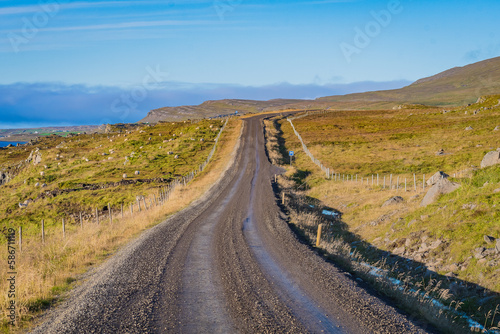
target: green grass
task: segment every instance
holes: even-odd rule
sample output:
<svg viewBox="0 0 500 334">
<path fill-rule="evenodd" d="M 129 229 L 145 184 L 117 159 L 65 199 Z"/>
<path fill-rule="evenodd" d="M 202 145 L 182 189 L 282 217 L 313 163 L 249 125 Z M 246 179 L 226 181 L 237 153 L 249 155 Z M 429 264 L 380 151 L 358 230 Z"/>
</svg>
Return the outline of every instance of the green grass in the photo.
<svg viewBox="0 0 500 334">
<path fill-rule="evenodd" d="M 450 109 L 444 114 L 442 108 L 418 107 L 398 110 L 352 111 L 338 111 L 314 114 L 293 121 L 295 127 L 314 156 L 333 171 L 365 178 L 378 173 L 381 178 L 390 174 L 408 179 L 413 187 L 413 173 L 417 174 L 420 190 L 423 173 L 428 178 L 437 171 L 443 171 L 451 175 L 456 175 L 455 181 L 461 184 L 459 190 L 442 197 L 435 203 L 424 208 L 419 206 L 422 197 L 415 200 L 409 199 L 416 193 L 400 194 L 405 197 L 406 204 L 390 219 L 374 228 L 366 224 L 384 214 L 398 208 L 383 210 L 379 206 L 392 195 L 377 187 L 350 187 L 339 188 L 325 178 L 323 174 L 302 151 L 300 143 L 286 120 L 280 120 L 286 150 L 295 150 L 297 171 L 292 178 L 297 184 L 306 182 L 307 195 L 342 211 L 347 225 L 369 243 L 378 240 L 377 247 L 387 250 L 389 245 L 379 241 L 384 239 L 397 240 L 409 239 L 412 244 L 420 243 L 411 236 L 424 234 L 432 240 L 439 239 L 445 241 L 445 246 L 433 252 L 431 258 L 443 258 L 443 265 L 437 270 L 441 274 L 446 274 L 446 265 L 457 263 L 465 269 L 456 273 L 461 278 L 500 293 L 500 264 L 489 266 L 472 258 L 474 248 L 491 246 L 484 242 L 483 235 L 488 234 L 500 239 L 500 193 L 493 192 L 500 187 L 500 165 L 479 170 L 480 162 L 486 153 L 500 147 L 500 132 L 492 130 L 500 123 L 499 95 L 484 97 L 477 104 Z M 435 155 L 440 148 L 444 150 L 445 155 Z M 465 131 L 466 126 L 472 126 L 473 131 Z"/>
<path fill-rule="evenodd" d="M 198 167 L 207 157 L 219 129 L 222 125 L 220 120 L 194 123 L 163 123 L 153 126 L 131 127 L 127 129 L 113 128 L 116 132 L 105 134 L 80 135 L 69 138 L 57 136 L 46 137 L 34 146 L 18 147 L 0 151 L 0 170 L 7 170 L 12 166 L 23 162 L 35 148 L 39 148 L 42 155 L 42 161 L 40 165 L 24 164 L 19 172 L 12 181 L 2 187 L 3 194 L 0 204 L 0 223 L 4 226 L 23 226 L 27 234 L 38 229 L 42 218 L 49 225 L 55 223 L 65 216 L 75 220 L 81 211 L 89 213 L 110 203 L 115 208 L 122 204 L 126 206 L 135 201 L 135 196 L 156 193 L 160 186 L 166 186 L 169 180 L 185 175 Z M 124 173 L 128 175 L 127 180 L 162 179 L 166 181 L 141 182 L 127 185 L 119 185 Z M 36 200 L 26 208 L 20 209 L 18 203 L 29 199 Z M 101 187 L 105 189 L 88 190 L 88 186 Z M 35 183 L 48 185 L 44 188 L 35 187 Z M 45 195 L 46 192 L 55 192 L 57 196 Z M 140 175 L 134 175 L 134 171 L 140 171 Z"/>
</svg>

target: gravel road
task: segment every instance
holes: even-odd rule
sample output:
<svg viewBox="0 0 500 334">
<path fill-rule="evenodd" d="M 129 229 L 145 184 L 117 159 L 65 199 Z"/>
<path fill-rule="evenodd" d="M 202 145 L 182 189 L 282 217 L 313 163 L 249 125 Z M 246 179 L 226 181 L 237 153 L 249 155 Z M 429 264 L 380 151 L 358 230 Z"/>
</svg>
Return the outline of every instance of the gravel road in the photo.
<svg viewBox="0 0 500 334">
<path fill-rule="evenodd" d="M 269 163 L 265 153 L 261 115 L 245 120 L 239 146 L 231 166 L 222 177 L 202 199 L 143 234 L 90 274 L 62 305 L 48 313 L 33 333 L 308 333 L 427 333 L 424 329 L 360 285 L 349 275 L 319 257 L 308 247 L 296 239 L 279 209 L 272 189 L 271 180 L 277 169 Z"/>
</svg>

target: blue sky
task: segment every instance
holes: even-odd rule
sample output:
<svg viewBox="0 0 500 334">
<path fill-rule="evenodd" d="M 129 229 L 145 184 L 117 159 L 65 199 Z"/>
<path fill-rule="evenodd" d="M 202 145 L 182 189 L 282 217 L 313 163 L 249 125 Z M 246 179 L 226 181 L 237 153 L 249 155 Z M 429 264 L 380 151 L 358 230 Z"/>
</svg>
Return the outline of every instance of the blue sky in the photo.
<svg viewBox="0 0 500 334">
<path fill-rule="evenodd" d="M 500 55 L 500 45 L 497 14 L 500 10 L 500 2 L 491 0 L 399 1 L 328 0 L 256 1 L 241 0 L 143 1 L 64 1 L 60 0 L 26 1 L 0 1 L 0 128 L 35 124 L 96 124 L 102 122 L 137 121 L 153 108 L 183 104 L 197 104 L 212 98 L 312 98 L 372 89 L 397 87 L 456 66 L 460 66 Z"/>
</svg>

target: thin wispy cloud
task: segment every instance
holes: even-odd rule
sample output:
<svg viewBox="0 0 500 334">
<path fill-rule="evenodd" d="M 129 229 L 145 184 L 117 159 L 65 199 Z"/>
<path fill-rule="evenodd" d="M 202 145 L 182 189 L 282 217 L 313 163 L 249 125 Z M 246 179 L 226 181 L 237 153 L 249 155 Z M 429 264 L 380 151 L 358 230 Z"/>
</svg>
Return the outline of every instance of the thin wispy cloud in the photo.
<svg viewBox="0 0 500 334">
<path fill-rule="evenodd" d="M 207 21 L 195 20 L 191 21 L 187 20 L 162 20 L 158 21 L 143 21 L 127 22 L 104 24 L 81 26 L 58 27 L 41 29 L 41 31 L 75 31 L 96 30 L 117 29 L 138 28 L 149 27 L 172 26 L 202 25 L 211 24 L 215 23 L 212 21 Z"/>
<path fill-rule="evenodd" d="M 58 1 L 49 2 L 43 3 L 42 2 L 38 5 L 33 5 L 13 6 L 2 8 L 0 8 L 0 16 L 4 15 L 27 14 L 43 11 L 43 6 L 52 6 L 56 5 L 59 6 L 59 10 L 71 9 L 94 8 L 112 7 L 121 6 L 130 6 L 139 5 L 143 6 L 149 4 L 163 4 L 166 2 L 156 1 L 110 1 L 88 2 L 78 2 L 66 3 Z"/>
</svg>

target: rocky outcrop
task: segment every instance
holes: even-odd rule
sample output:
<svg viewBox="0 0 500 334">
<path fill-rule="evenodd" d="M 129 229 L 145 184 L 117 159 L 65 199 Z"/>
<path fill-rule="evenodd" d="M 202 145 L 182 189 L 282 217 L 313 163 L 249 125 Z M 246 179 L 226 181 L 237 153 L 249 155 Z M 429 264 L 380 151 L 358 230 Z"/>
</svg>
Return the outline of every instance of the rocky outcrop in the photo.
<svg viewBox="0 0 500 334">
<path fill-rule="evenodd" d="M 486 154 L 483 159 L 481 163 L 481 168 L 483 168 L 495 165 L 500 163 L 500 151 L 496 150 L 498 151 L 492 151 Z"/>
<path fill-rule="evenodd" d="M 9 182 L 11 178 L 9 174 L 2 171 L 0 171 L 0 185 L 3 185 Z"/>
<path fill-rule="evenodd" d="M 443 178 L 436 182 L 430 189 L 424 197 L 421 203 L 421 206 L 424 207 L 434 202 L 442 195 L 450 193 L 458 189 L 461 186 L 457 183 L 452 182 L 445 178 Z"/>
<path fill-rule="evenodd" d="M 431 178 L 426 181 L 426 183 L 428 186 L 432 186 L 442 179 L 446 179 L 449 178 L 449 175 L 441 171 L 436 172 Z"/>
<path fill-rule="evenodd" d="M 398 204 L 404 202 L 404 200 L 403 198 L 399 196 L 396 196 L 389 199 L 381 205 L 383 206 L 381 207 Z"/>
<path fill-rule="evenodd" d="M 38 148 L 36 150 L 32 151 L 26 161 L 29 165 L 29 163 L 33 163 L 33 165 L 37 165 L 41 163 L 42 159 L 42 155 Z"/>
</svg>

